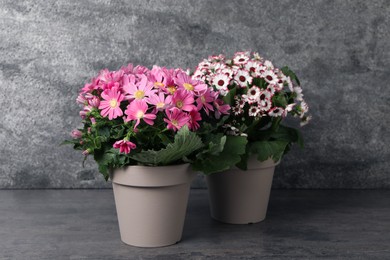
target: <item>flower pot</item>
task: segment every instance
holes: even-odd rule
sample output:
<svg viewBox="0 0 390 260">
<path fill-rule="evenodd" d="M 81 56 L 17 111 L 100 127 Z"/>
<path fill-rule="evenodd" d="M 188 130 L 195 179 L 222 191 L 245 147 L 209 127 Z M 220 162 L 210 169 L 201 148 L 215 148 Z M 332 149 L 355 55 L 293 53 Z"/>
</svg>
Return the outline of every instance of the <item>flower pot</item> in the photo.
<svg viewBox="0 0 390 260">
<path fill-rule="evenodd" d="M 166 246 L 177 243 L 181 239 L 190 188 L 190 184 L 196 174 L 192 172 L 188 164 L 168 166 L 161 167 L 131 166 L 124 168 L 114 170 L 111 176 L 118 218 L 121 240 L 127 244 L 140 247 L 157 247 Z"/>
<path fill-rule="evenodd" d="M 251 157 L 248 161 L 248 167 L 247 171 L 234 168 L 224 172 L 212 174 L 206 177 L 209 193 L 210 209 L 212 218 L 225 223 L 236 224 L 243 224 L 256 223 L 265 219 L 266 215 L 275 166 L 280 163 L 269 159 L 263 162 L 259 162 L 256 157 Z"/>
</svg>

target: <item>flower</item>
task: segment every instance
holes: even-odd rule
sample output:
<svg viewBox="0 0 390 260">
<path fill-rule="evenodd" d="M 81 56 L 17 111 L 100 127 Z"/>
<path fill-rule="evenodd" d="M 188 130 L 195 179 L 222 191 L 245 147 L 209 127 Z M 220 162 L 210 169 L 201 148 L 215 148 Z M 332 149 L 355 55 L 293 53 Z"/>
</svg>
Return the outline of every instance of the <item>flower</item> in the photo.
<svg viewBox="0 0 390 260">
<path fill-rule="evenodd" d="M 197 109 L 198 111 L 202 109 L 202 107 L 205 111 L 208 116 L 209 114 L 209 110 L 214 111 L 212 104 L 209 104 L 215 100 L 214 95 L 210 89 L 208 89 L 204 94 L 199 96 L 196 100 L 197 104 Z"/>
<path fill-rule="evenodd" d="M 212 80 L 212 84 L 219 90 L 224 89 L 222 90 L 226 90 L 229 88 L 227 88 L 230 83 L 231 78 L 227 75 L 223 73 L 218 73 L 220 74 L 215 75 L 213 79 Z"/>
<path fill-rule="evenodd" d="M 197 111 L 196 110 L 192 110 L 189 114 L 189 119 L 188 123 L 187 123 L 190 130 L 195 130 L 199 129 L 200 126 L 198 122 L 202 120 L 201 114 Z"/>
<path fill-rule="evenodd" d="M 98 108 L 100 104 L 100 100 L 97 96 L 93 96 L 92 98 L 88 100 L 88 104 L 92 107 Z"/>
<path fill-rule="evenodd" d="M 260 112 L 261 111 L 259 107 L 257 106 L 251 106 L 249 109 L 249 114 L 248 112 L 249 116 L 251 116 L 256 117 Z"/>
<path fill-rule="evenodd" d="M 284 109 L 280 107 L 275 107 L 271 109 L 268 113 L 269 116 L 276 117 L 283 115 Z"/>
<path fill-rule="evenodd" d="M 252 77 L 250 76 L 248 71 L 244 70 L 238 70 L 234 78 L 238 85 L 243 88 L 247 87 L 247 85 L 252 83 Z"/>
<path fill-rule="evenodd" d="M 123 115 L 123 112 L 120 107 L 120 104 L 124 97 L 118 90 L 117 88 L 112 88 L 114 89 L 108 89 L 104 91 L 101 95 L 104 100 L 100 102 L 99 109 L 101 109 L 101 116 L 106 117 L 108 116 L 109 120 L 111 120 Z"/>
<path fill-rule="evenodd" d="M 233 60 L 234 64 L 240 65 L 244 64 L 248 63 L 247 62 L 250 58 L 250 56 L 248 52 L 238 52 L 234 54 Z"/>
<path fill-rule="evenodd" d="M 250 104 L 255 103 L 253 102 L 257 102 L 258 98 L 259 99 L 261 91 L 260 90 L 257 86 L 252 86 L 248 91 L 246 96 L 247 98 L 247 102 Z"/>
<path fill-rule="evenodd" d="M 149 81 L 148 80 L 147 76 L 142 74 L 141 77 L 140 75 L 141 79 L 138 83 L 134 83 L 130 81 L 125 83 L 123 87 L 124 91 L 128 94 L 126 99 L 134 100 L 132 99 L 140 100 L 150 96 L 150 95 L 154 94 L 156 90 L 153 89 L 153 84 Z"/>
<path fill-rule="evenodd" d="M 171 109 L 166 109 L 165 112 L 168 118 L 164 118 L 164 121 L 168 124 L 166 128 L 171 129 L 175 131 L 179 130 L 182 127 L 187 124 L 190 119 L 188 115 L 186 113 L 175 107 Z"/>
<path fill-rule="evenodd" d="M 130 120 L 135 120 L 136 122 L 134 129 L 139 125 L 141 119 L 143 119 L 147 124 L 152 125 L 154 124 L 154 119 L 156 119 L 156 114 L 146 113 L 148 109 L 148 106 L 145 100 L 140 100 L 136 99 L 129 104 L 125 112 L 126 113 L 127 117 L 124 122 L 132 121 Z"/>
<path fill-rule="evenodd" d="M 155 112 L 158 111 L 162 111 L 166 109 L 166 108 L 170 106 L 172 100 L 172 96 L 168 95 L 167 97 L 163 92 L 159 92 L 158 95 L 156 94 L 150 96 L 146 101 L 150 104 L 154 105 L 156 110 Z"/>
<path fill-rule="evenodd" d="M 270 84 L 274 84 L 274 85 L 278 83 L 278 79 L 276 74 L 271 70 L 268 70 L 263 73 L 262 74 L 263 77 L 266 82 Z"/>
<path fill-rule="evenodd" d="M 230 109 L 230 105 L 224 103 L 223 100 L 219 99 L 217 99 L 214 101 L 214 105 L 216 109 L 215 112 L 215 116 L 218 120 L 222 114 L 228 114 L 228 112 Z"/>
<path fill-rule="evenodd" d="M 187 111 L 188 112 L 194 109 L 195 107 L 193 103 L 194 103 L 194 99 L 193 94 L 181 89 L 178 90 L 174 92 L 172 99 L 172 104 L 176 107 L 181 110 Z"/>
<path fill-rule="evenodd" d="M 71 134 L 72 138 L 76 139 L 80 139 L 82 136 L 82 132 L 80 130 L 76 129 L 72 131 Z"/>
<path fill-rule="evenodd" d="M 136 148 L 136 144 L 133 143 L 125 139 L 124 140 L 120 140 L 115 142 L 113 145 L 113 147 L 120 150 L 120 153 L 128 154 L 132 150 Z"/>
<path fill-rule="evenodd" d="M 192 79 L 190 76 L 183 72 L 179 72 L 174 80 L 177 85 L 181 88 L 188 92 L 194 92 L 198 94 L 204 93 L 207 89 L 207 85 L 200 81 Z"/>
</svg>

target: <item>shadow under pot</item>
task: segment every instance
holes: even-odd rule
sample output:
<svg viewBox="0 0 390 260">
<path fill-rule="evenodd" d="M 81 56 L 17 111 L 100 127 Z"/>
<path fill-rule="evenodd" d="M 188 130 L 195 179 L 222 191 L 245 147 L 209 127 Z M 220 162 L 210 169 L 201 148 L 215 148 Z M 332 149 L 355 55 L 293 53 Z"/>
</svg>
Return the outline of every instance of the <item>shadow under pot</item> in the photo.
<svg viewBox="0 0 390 260">
<path fill-rule="evenodd" d="M 191 182 L 196 175 L 190 168 L 190 164 L 181 164 L 183 165 L 163 166 L 159 167 L 137 166 L 129 166 L 125 168 L 115 169 L 111 175 L 121 239 L 124 243 L 139 247 L 160 247 L 174 244 L 181 240 Z"/>
<path fill-rule="evenodd" d="M 280 161 L 275 163 L 271 158 L 263 162 L 258 161 L 256 157 L 249 157 L 248 164 L 248 169 L 245 171 L 235 168 L 222 172 L 213 174 L 206 176 L 206 180 L 209 192 L 210 209 L 212 218 L 221 222 L 232 224 L 247 224 L 260 222 L 265 219 L 266 215 L 275 167 Z"/>
</svg>

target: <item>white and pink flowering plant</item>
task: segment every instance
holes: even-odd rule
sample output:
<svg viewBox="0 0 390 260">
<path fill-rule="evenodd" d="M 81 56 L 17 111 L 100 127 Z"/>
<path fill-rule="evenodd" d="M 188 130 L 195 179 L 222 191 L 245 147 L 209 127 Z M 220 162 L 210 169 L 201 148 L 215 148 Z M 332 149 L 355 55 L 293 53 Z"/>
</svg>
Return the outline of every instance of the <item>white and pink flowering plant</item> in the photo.
<svg viewBox="0 0 390 260">
<path fill-rule="evenodd" d="M 305 125 L 312 117 L 307 115 L 309 108 L 304 100 L 300 83 L 294 72 L 287 67 L 279 68 L 275 67 L 271 61 L 263 59 L 258 53 L 238 52 L 229 60 L 223 55 L 211 56 L 199 63 L 192 77 L 196 80 L 201 80 L 224 96 L 224 101 L 231 106 L 231 112 L 229 117 L 225 119 L 219 131 L 228 136 L 241 136 L 247 143 L 242 142 L 240 147 L 234 148 L 246 151 L 239 156 L 234 158 L 237 167 L 245 169 L 249 155 L 256 154 L 259 161 L 264 161 L 270 158 L 277 162 L 289 150 L 291 145 L 296 142 L 303 146 L 302 138 L 298 129 L 281 124 L 288 115 L 299 118 L 301 126 Z M 205 164 L 212 163 L 206 159 L 201 162 Z M 212 173 L 211 170 L 205 173 Z"/>
<path fill-rule="evenodd" d="M 116 71 L 103 70 L 80 90 L 77 101 L 82 107 L 80 115 L 84 127 L 71 131 L 73 139 L 64 142 L 73 144 L 75 149 L 80 150 L 85 157 L 92 155 L 98 164 L 100 171 L 108 180 L 110 169 L 132 165 L 161 166 L 188 162 L 201 165 L 202 156 L 209 154 L 218 154 L 222 152 L 223 147 L 216 148 L 214 143 L 210 141 L 208 135 L 214 131 L 223 124 L 223 115 L 227 115 L 230 111 L 230 106 L 221 99 L 220 91 L 189 75 L 183 69 L 169 69 L 162 67 L 154 66 L 151 70 L 145 67 L 129 65 Z M 218 134 L 219 146 L 226 137 Z M 221 169 L 215 170 L 223 170 L 228 166 L 224 165 Z"/>
</svg>

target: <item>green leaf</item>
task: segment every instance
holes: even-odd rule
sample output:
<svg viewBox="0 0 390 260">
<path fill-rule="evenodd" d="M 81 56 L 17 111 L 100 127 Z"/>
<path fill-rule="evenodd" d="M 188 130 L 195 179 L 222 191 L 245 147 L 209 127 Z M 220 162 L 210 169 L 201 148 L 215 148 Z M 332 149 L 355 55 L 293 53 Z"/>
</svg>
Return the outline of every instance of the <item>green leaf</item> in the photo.
<svg viewBox="0 0 390 260">
<path fill-rule="evenodd" d="M 73 144 L 79 143 L 79 140 L 66 140 L 64 141 L 59 144 L 60 146 L 70 144 L 75 145 Z"/>
<path fill-rule="evenodd" d="M 229 104 L 230 105 L 234 104 L 234 97 L 236 93 L 236 87 L 233 88 L 228 92 L 226 96 L 223 97 L 223 100 L 225 104 Z"/>
<path fill-rule="evenodd" d="M 168 165 L 173 163 L 189 155 L 203 146 L 202 140 L 198 137 L 196 133 L 189 131 L 188 127 L 184 125 L 177 133 L 174 138 L 174 142 L 167 145 L 166 148 L 157 151 L 153 150 L 142 151 L 129 157 L 143 164 L 148 165 Z"/>
<path fill-rule="evenodd" d="M 298 144 L 302 149 L 304 146 L 304 144 L 302 136 L 299 130 L 294 128 L 281 125 L 280 125 L 277 131 L 273 133 L 272 133 L 270 137 L 274 138 L 276 140 L 285 141 L 291 143 L 298 143 Z"/>
<path fill-rule="evenodd" d="M 204 154 L 205 155 L 195 161 L 193 165 L 193 170 L 200 171 L 207 175 L 209 174 L 226 170 L 230 168 L 236 164 L 241 161 L 241 155 L 245 153 L 246 146 L 247 142 L 247 138 L 242 136 L 226 136 L 225 144 L 222 151 L 218 154 L 213 154 L 214 150 Z M 223 142 L 223 138 L 221 138 L 221 143 Z"/>
<path fill-rule="evenodd" d="M 288 141 L 278 140 L 276 141 L 261 141 L 255 142 L 250 144 L 250 147 L 249 152 L 252 154 L 257 154 L 257 159 L 260 161 L 264 161 L 268 159 L 268 158 L 272 158 L 275 162 L 279 161 L 283 155 L 286 148 L 289 143 Z"/>
<path fill-rule="evenodd" d="M 287 66 L 284 67 L 280 69 L 282 70 L 282 71 L 284 75 L 285 75 L 291 78 L 291 80 L 294 80 L 300 87 L 300 82 L 296 74 Z"/>
</svg>

